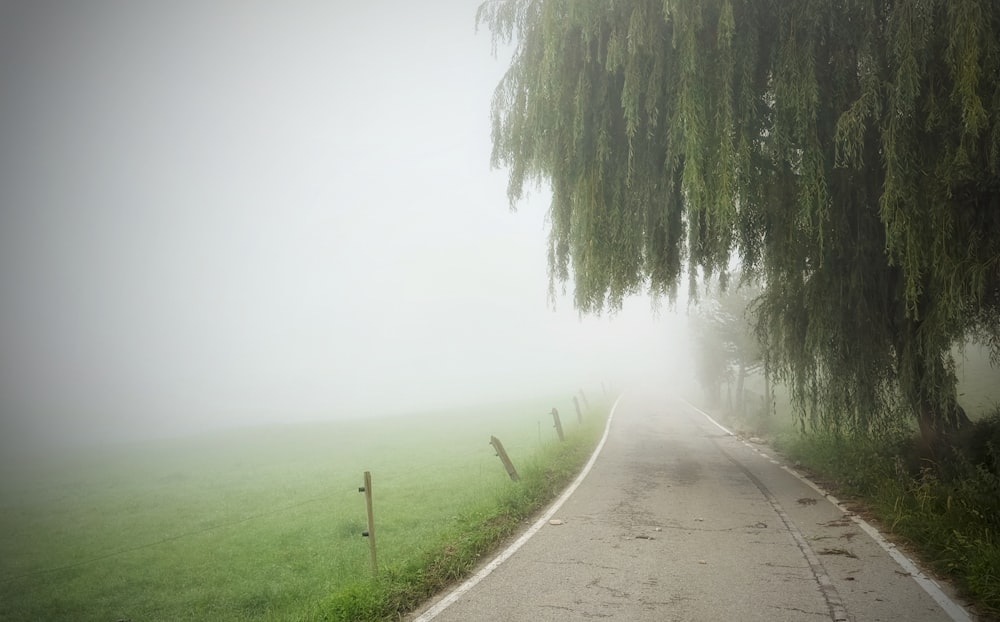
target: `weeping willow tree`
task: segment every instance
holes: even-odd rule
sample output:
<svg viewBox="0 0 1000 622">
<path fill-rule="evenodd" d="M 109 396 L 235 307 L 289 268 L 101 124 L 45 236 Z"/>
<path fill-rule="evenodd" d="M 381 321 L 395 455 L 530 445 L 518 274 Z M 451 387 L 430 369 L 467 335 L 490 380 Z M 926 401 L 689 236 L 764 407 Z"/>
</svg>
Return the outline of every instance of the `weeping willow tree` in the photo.
<svg viewBox="0 0 1000 622">
<path fill-rule="evenodd" d="M 491 29 L 495 44 L 513 45 L 512 63 L 496 90 L 493 105 L 493 164 L 509 169 L 509 197 L 514 208 L 529 186 L 541 182 L 551 186 L 549 260 L 552 283 L 573 285 L 575 304 L 583 313 L 618 307 L 625 296 L 645 289 L 673 298 L 682 280 L 726 273 L 732 261 L 766 289 L 757 304 L 756 325 L 770 366 L 790 385 L 797 403 L 817 422 L 864 430 L 881 427 L 911 412 L 929 443 L 967 421 L 957 402 L 952 346 L 973 336 L 988 341 L 1000 355 L 1000 5 L 991 0 L 494 0 L 483 3 L 476 18 Z"/>
</svg>

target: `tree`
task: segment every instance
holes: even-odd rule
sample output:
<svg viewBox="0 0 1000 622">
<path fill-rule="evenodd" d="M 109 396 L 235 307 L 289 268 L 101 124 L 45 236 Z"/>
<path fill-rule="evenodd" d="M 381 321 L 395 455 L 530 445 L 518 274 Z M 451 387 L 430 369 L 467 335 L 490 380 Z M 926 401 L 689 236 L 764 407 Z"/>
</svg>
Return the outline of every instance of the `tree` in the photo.
<svg viewBox="0 0 1000 622">
<path fill-rule="evenodd" d="M 722 384 L 734 379 L 736 384 L 735 403 L 729 403 L 738 412 L 744 412 L 744 386 L 747 376 L 763 369 L 765 363 L 758 338 L 755 334 L 751 323 L 750 312 L 752 305 L 761 292 L 756 288 L 744 286 L 709 291 L 708 295 L 700 299 L 691 309 L 691 326 L 695 349 L 693 356 L 695 360 L 696 377 L 712 403 L 717 405 Z"/>
<path fill-rule="evenodd" d="M 514 208 L 528 183 L 544 180 L 551 185 L 549 257 L 552 284 L 573 281 L 575 306 L 587 313 L 620 306 L 624 297 L 643 289 L 673 298 L 683 273 L 725 274 L 732 258 L 738 259 L 745 278 L 765 286 L 755 323 L 775 373 L 787 382 L 797 403 L 817 421 L 866 431 L 894 420 L 902 410 L 915 416 L 928 444 L 967 421 L 956 400 L 952 345 L 973 335 L 998 347 L 1000 333 L 1000 2 L 988 0 L 494 0 L 481 5 L 477 19 L 491 28 L 495 42 L 515 43 L 511 66 L 497 88 L 493 104 L 493 164 L 509 168 L 509 197 Z"/>
<path fill-rule="evenodd" d="M 717 311 L 714 304 L 708 308 L 702 308 L 691 317 L 690 326 L 694 343 L 693 361 L 696 379 L 700 385 L 709 406 L 716 407 L 722 403 L 722 388 L 731 378 L 731 353 L 726 342 L 721 338 L 718 331 L 724 320 L 712 312 Z"/>
</svg>

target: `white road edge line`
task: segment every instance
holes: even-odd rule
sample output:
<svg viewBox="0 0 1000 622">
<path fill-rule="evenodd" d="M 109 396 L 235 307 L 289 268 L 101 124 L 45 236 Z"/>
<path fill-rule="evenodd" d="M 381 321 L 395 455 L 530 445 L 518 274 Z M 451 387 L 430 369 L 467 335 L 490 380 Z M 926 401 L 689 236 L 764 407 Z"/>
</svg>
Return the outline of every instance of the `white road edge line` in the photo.
<svg viewBox="0 0 1000 622">
<path fill-rule="evenodd" d="M 920 570 L 915 563 L 902 553 L 873 526 L 843 505 L 838 499 L 795 470 L 771 458 L 747 441 L 740 439 L 743 444 L 781 468 L 807 485 L 834 505 L 853 521 L 896 561 L 903 570 L 948 614 L 953 622 L 974 622 L 967 611 L 944 593 L 938 584 Z M 711 416 L 689 402 L 682 399 L 687 405 L 705 417 L 713 424 L 732 436 L 736 436 L 716 421 Z"/>
<path fill-rule="evenodd" d="M 456 588 L 415 619 L 414 622 L 429 622 L 490 574 L 517 551 L 547 523 L 576 490 L 589 473 L 606 442 L 615 412 L 624 394 L 621 394 L 615 401 L 610 411 L 602 437 L 584 468 L 573 482 L 536 522 L 516 540 L 496 557 L 474 575 Z"/>
</svg>

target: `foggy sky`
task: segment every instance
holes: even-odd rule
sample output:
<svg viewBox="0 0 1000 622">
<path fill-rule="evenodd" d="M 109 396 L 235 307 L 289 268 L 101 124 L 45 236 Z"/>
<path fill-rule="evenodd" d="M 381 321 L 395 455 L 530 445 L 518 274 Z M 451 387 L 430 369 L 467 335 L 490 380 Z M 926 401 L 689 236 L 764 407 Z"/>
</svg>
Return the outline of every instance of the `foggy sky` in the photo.
<svg viewBox="0 0 1000 622">
<path fill-rule="evenodd" d="M 578 318 L 567 298 L 548 308 L 543 190 L 512 214 L 507 208 L 504 171 L 489 171 L 489 103 L 507 60 L 492 58 L 489 32 L 474 33 L 475 0 L 436 0 L 432 2 L 177 2 L 86 0 L 0 2 L 0 433 L 8 442 L 45 435 L 92 437 L 184 430 L 205 426 L 366 414 L 582 386 L 629 372 L 663 373 L 679 335 L 674 318 L 652 316 L 647 300 L 632 300 L 617 318 Z"/>
</svg>

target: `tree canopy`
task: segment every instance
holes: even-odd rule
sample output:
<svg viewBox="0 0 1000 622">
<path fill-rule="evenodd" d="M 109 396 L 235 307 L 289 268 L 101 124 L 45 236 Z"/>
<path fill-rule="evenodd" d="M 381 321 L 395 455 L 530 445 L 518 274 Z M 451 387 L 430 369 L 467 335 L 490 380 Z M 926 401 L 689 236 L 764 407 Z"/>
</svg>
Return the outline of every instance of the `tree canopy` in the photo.
<svg viewBox="0 0 1000 622">
<path fill-rule="evenodd" d="M 927 437 L 958 427 L 965 418 L 956 401 L 952 346 L 972 336 L 985 341 L 1000 355 L 1000 3 L 991 0 L 492 0 L 479 7 L 478 21 L 489 26 L 497 43 L 514 43 L 511 66 L 496 89 L 493 105 L 493 164 L 509 168 L 509 198 L 515 207 L 528 184 L 543 181 L 551 185 L 549 258 L 552 283 L 573 283 L 575 305 L 585 313 L 619 306 L 625 296 L 644 290 L 673 298 L 686 272 L 692 278 L 725 272 L 738 259 L 743 275 L 764 285 L 755 323 L 774 371 L 791 386 L 798 403 L 821 420 L 867 430 L 892 420 L 902 409 L 915 415 Z"/>
</svg>

